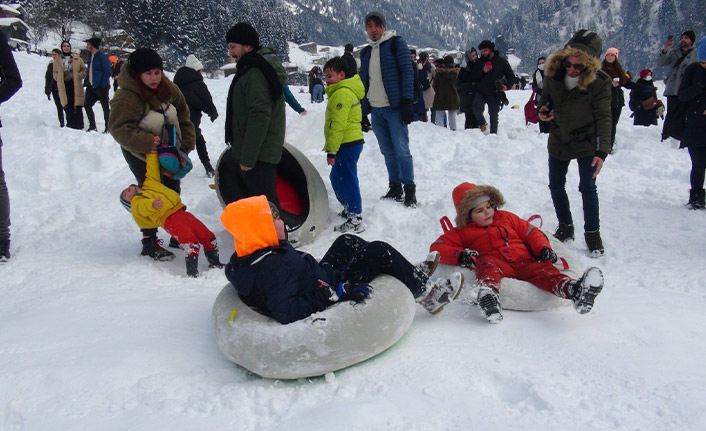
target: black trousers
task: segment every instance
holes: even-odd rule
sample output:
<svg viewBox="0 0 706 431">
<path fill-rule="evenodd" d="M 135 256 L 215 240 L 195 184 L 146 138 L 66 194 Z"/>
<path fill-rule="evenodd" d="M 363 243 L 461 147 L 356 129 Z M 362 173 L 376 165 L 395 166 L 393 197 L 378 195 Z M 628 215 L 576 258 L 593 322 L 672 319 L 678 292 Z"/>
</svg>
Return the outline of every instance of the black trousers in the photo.
<svg viewBox="0 0 706 431">
<path fill-rule="evenodd" d="M 196 125 L 194 125 L 196 138 L 195 139 L 195 144 L 198 156 L 201 162 L 205 168 L 212 168 L 206 144 L 205 138 L 204 138 L 200 128 Z"/>
<path fill-rule="evenodd" d="M 85 101 L 84 105 L 89 124 L 89 128 L 94 129 L 96 128 L 95 116 L 93 110 L 93 105 L 98 101 L 100 101 L 104 116 L 105 124 L 107 128 L 110 110 L 109 103 L 109 87 L 101 88 L 96 88 L 88 86 L 85 92 Z"/>
<path fill-rule="evenodd" d="M 243 198 L 261 195 L 265 195 L 268 201 L 273 203 L 280 209 L 280 203 L 276 193 L 276 175 L 277 165 L 263 162 L 257 162 L 253 168 L 247 171 L 243 171 L 238 163 L 229 152 L 221 160 L 219 165 L 218 180 L 218 185 L 221 196 L 226 203 L 230 203 Z"/>
<path fill-rule="evenodd" d="M 75 97 L 73 80 L 64 81 L 67 99 L 67 104 L 64 108 L 66 121 L 66 126 L 74 129 L 81 130 L 84 128 L 83 106 L 75 106 Z"/>
<path fill-rule="evenodd" d="M 320 262 L 328 264 L 341 273 L 343 279 L 355 285 L 362 285 L 370 282 L 379 275 L 384 274 L 391 275 L 403 283 L 416 298 L 426 292 L 425 286 L 428 278 L 424 272 L 418 270 L 392 246 L 387 243 L 380 241 L 368 242 L 357 236 L 344 233 L 335 240 Z"/>
<path fill-rule="evenodd" d="M 618 107 L 611 107 L 612 122 L 610 147 L 612 149 L 615 142 L 615 139 L 617 127 L 622 110 L 622 106 Z"/>
<path fill-rule="evenodd" d="M 52 89 L 51 94 L 55 105 L 57 110 L 57 114 L 59 121 L 61 127 L 64 127 L 65 123 L 64 109 L 61 104 L 58 89 Z"/>
<path fill-rule="evenodd" d="M 706 147 L 688 147 L 689 154 L 692 162 L 692 167 L 690 175 L 690 182 L 692 190 L 700 190 L 704 188 L 704 184 L 706 172 Z"/>
</svg>

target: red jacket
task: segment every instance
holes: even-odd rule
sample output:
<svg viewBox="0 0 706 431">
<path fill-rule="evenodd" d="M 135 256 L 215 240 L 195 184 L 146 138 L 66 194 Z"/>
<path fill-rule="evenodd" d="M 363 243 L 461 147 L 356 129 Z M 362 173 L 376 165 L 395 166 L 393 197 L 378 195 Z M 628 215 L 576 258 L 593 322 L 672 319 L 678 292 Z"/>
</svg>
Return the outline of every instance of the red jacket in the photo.
<svg viewBox="0 0 706 431">
<path fill-rule="evenodd" d="M 481 227 L 472 222 L 461 228 L 452 228 L 439 237 L 430 247 L 430 251 L 438 251 L 441 255 L 441 264 L 458 265 L 459 254 L 466 248 L 477 251 L 480 258 L 493 256 L 502 258 L 508 262 L 517 262 L 529 260 L 536 260 L 541 250 L 550 247 L 549 241 L 540 230 L 511 212 L 497 210 L 491 224 L 486 227 Z"/>
</svg>

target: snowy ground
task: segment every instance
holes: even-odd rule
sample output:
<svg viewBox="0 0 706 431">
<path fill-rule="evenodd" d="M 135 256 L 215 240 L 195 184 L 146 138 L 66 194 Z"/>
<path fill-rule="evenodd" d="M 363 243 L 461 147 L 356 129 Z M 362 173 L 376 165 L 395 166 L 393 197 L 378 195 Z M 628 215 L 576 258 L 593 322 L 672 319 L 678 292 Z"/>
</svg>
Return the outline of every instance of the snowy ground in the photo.
<svg viewBox="0 0 706 431">
<path fill-rule="evenodd" d="M 618 154 L 609 157 L 599 177 L 602 229 L 607 255 L 599 260 L 588 259 L 580 231 L 582 219 L 576 164 L 571 165 L 568 187 L 580 238 L 569 244 L 582 266 L 599 265 L 605 272 L 606 286 L 591 314 L 580 316 L 569 307 L 545 312 L 507 312 L 501 325 L 488 325 L 477 310 L 460 300 L 433 317 L 419 307 L 411 330 L 398 344 L 376 358 L 336 373 L 334 378 L 281 381 L 263 380 L 230 363 L 217 348 L 211 316 L 212 301 L 227 282 L 222 271 L 208 270 L 202 258 L 200 279 L 187 279 L 181 252 L 173 262 L 162 263 L 139 257 L 140 231 L 118 202 L 118 194 L 133 178 L 111 136 L 58 128 L 54 105 L 43 96 L 43 76 L 48 59 L 19 53 L 15 55 L 25 82 L 21 91 L 1 108 L 4 165 L 12 203 L 12 259 L 0 267 L 0 430 L 228 429 L 233 430 L 515 430 L 693 430 L 705 428 L 706 297 L 704 293 L 706 213 L 685 210 L 690 164 L 687 152 L 659 140 L 659 128 L 633 127 L 626 108 L 618 128 Z M 413 261 L 424 257 L 430 244 L 441 232 L 439 217 L 452 214 L 451 189 L 462 181 L 494 184 L 506 195 L 507 209 L 525 217 L 539 213 L 550 231 L 557 225 L 547 187 L 546 136 L 538 135 L 536 126 L 525 127 L 522 109 L 503 109 L 498 136 L 484 136 L 478 131 L 453 131 L 415 122 L 410 129 L 420 207 L 414 211 L 377 198 L 387 190 L 385 168 L 374 135 L 368 132 L 359 167 L 367 230 L 362 237 L 389 241 Z M 304 118 L 287 109 L 287 139 L 309 156 L 330 189 L 325 155 L 320 151 L 325 104 L 310 105 L 308 95 L 292 90 L 309 112 Z M 233 252 L 232 239 L 219 223 L 220 206 L 197 159 L 195 169 L 183 182 L 182 199 L 218 236 L 224 260 Z M 208 82 L 221 115 L 213 125 L 205 118 L 203 128 L 213 160 L 222 152 L 225 100 L 230 79 Z M 339 207 L 331 193 L 328 231 L 305 249 L 320 257 L 336 236 L 333 227 Z M 511 105 L 524 106 L 530 91 L 509 92 Z M 96 105 L 99 131 L 103 129 L 100 105 Z"/>
</svg>

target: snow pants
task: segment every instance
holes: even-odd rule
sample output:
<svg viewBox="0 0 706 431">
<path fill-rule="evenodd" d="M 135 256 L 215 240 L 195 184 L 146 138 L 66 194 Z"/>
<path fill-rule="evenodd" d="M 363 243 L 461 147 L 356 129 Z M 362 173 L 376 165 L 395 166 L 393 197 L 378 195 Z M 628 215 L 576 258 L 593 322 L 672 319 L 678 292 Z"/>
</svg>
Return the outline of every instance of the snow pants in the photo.
<svg viewBox="0 0 706 431">
<path fill-rule="evenodd" d="M 215 235 L 199 220 L 186 210 L 180 210 L 170 216 L 165 220 L 164 225 L 165 230 L 174 238 L 178 241 L 180 246 L 184 251 L 187 257 L 198 256 L 200 249 L 200 244 L 203 245 L 205 251 L 217 250 L 217 243 Z"/>
<path fill-rule="evenodd" d="M 413 159 L 409 147 L 409 142 L 408 127 L 402 122 L 400 109 L 395 109 L 389 107 L 377 108 L 373 107 L 371 116 L 372 122 L 372 128 L 376 137 L 387 168 L 389 182 L 406 185 L 410 185 L 414 184 L 414 176 Z"/>
<path fill-rule="evenodd" d="M 566 290 L 568 283 L 572 281 L 570 277 L 560 272 L 552 263 L 548 262 L 543 263 L 533 260 L 509 263 L 504 259 L 500 257 L 480 257 L 476 265 L 476 274 L 478 282 L 499 292 L 501 279 L 507 277 L 529 282 L 541 289 L 562 298 L 568 298 Z"/>
<path fill-rule="evenodd" d="M 330 174 L 331 183 L 337 199 L 344 207 L 349 217 L 362 214 L 362 204 L 358 178 L 357 173 L 357 164 L 364 145 L 361 143 L 355 145 L 345 146 L 341 146 L 338 152 L 335 156 L 335 163 L 332 167 Z"/>
<path fill-rule="evenodd" d="M 423 272 L 418 270 L 392 246 L 382 241 L 368 242 L 358 236 L 347 234 L 343 234 L 337 238 L 321 260 L 321 264 L 329 265 L 341 274 L 341 280 L 347 281 L 355 285 L 362 285 L 370 282 L 379 275 L 384 274 L 390 275 L 402 282 L 408 288 L 415 298 L 420 296 L 426 292 L 427 275 Z"/>
</svg>

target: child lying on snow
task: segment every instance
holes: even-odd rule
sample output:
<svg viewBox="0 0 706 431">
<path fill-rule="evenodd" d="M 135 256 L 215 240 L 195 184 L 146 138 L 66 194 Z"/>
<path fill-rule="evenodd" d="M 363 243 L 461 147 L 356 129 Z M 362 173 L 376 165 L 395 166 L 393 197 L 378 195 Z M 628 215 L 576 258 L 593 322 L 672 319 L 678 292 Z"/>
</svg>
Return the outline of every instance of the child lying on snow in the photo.
<svg viewBox="0 0 706 431">
<path fill-rule="evenodd" d="M 416 299 L 432 314 L 436 314 L 447 304 L 457 297 L 463 285 L 463 276 L 459 273 L 454 273 L 447 279 L 430 280 L 430 276 L 436 268 L 439 260 L 438 253 L 430 254 L 424 262 L 414 266 L 389 244 L 380 241 L 368 242 L 354 235 L 346 234 L 339 236 L 319 262 L 310 255 L 296 250 L 284 240 L 284 225 L 273 205 L 269 204 L 264 196 L 255 196 L 230 203 L 221 215 L 222 224 L 234 237 L 236 250 L 226 267 L 226 276 L 235 288 L 243 302 L 283 324 L 293 322 L 325 309 L 336 302 L 345 301 L 363 302 L 371 293 L 371 288 L 367 284 L 380 274 L 389 274 L 404 283 Z"/>
<path fill-rule="evenodd" d="M 146 175 L 142 189 L 133 183 L 121 192 L 120 201 L 127 210 L 131 212 L 136 222 L 141 229 L 152 229 L 161 226 L 174 238 L 178 241 L 185 254 L 187 276 L 198 277 L 198 256 L 200 249 L 200 242 L 204 247 L 204 253 L 209 263 L 209 268 L 215 267 L 220 268 L 224 266 L 219 259 L 216 237 L 203 223 L 190 213 L 186 211 L 186 207 L 181 201 L 178 193 L 163 185 L 160 178 L 160 166 L 156 149 L 160 141 L 159 137 L 155 136 L 152 152 L 146 155 Z M 142 242 L 152 239 L 148 238 Z"/>
<path fill-rule="evenodd" d="M 456 227 L 440 236 L 431 246 L 430 250 L 440 252 L 442 263 L 470 268 L 475 265 L 478 286 L 478 304 L 483 314 L 492 324 L 502 321 L 501 307 L 498 294 L 502 277 L 510 277 L 526 281 L 561 298 L 571 299 L 577 312 L 581 314 L 587 313 L 592 309 L 595 298 L 603 288 L 603 275 L 599 268 L 593 267 L 586 270 L 580 279 L 575 280 L 559 271 L 552 263 L 557 262 L 557 257 L 544 234 L 529 223 L 512 213 L 498 210 L 505 203 L 502 195 L 495 187 L 462 183 L 454 189 L 452 196 L 457 210 Z"/>
</svg>

